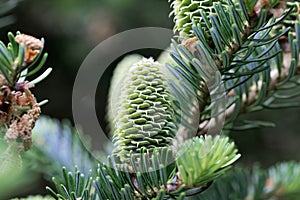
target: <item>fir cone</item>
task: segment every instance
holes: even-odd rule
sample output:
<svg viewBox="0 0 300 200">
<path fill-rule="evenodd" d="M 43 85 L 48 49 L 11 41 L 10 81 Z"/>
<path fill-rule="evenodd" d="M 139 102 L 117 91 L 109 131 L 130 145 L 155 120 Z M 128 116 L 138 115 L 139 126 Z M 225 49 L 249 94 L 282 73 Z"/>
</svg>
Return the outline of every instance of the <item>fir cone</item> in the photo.
<svg viewBox="0 0 300 200">
<path fill-rule="evenodd" d="M 216 13 L 213 6 L 214 2 L 215 1 L 207 0 L 169 0 L 171 3 L 172 12 L 169 14 L 174 16 L 174 23 L 175 21 L 174 31 L 178 31 L 180 35 L 184 39 L 195 36 L 192 29 L 193 24 L 193 20 L 196 24 L 200 23 L 201 27 L 203 28 L 207 38 L 210 38 L 208 30 L 202 17 L 200 11 L 201 10 L 208 15 L 209 14 L 216 14 Z M 223 7 L 227 7 L 230 6 L 228 1 L 226 0 L 220 0 L 222 1 L 218 1 Z"/>
<path fill-rule="evenodd" d="M 113 136 L 113 142 L 115 146 L 114 153 L 116 155 L 123 161 L 127 159 L 130 152 L 136 154 L 140 153 L 142 148 L 146 148 L 149 153 L 156 147 L 164 147 L 172 144 L 172 140 L 175 136 L 177 130 L 175 114 L 172 103 L 172 97 L 167 88 L 166 81 L 162 72 L 160 69 L 161 65 L 152 59 L 144 59 L 130 66 L 125 78 L 119 86 L 121 92 L 117 102 L 110 102 L 112 106 L 116 106 L 117 114 L 115 117 L 114 131 Z"/>
</svg>

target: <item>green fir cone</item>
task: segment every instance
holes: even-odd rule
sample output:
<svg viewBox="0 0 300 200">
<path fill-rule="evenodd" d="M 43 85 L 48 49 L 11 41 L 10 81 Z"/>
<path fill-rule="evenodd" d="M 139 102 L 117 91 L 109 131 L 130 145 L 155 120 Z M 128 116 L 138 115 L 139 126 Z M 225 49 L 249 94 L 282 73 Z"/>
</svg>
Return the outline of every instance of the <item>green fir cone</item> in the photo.
<svg viewBox="0 0 300 200">
<path fill-rule="evenodd" d="M 118 104 L 119 98 L 121 91 L 122 87 L 119 86 L 122 85 L 123 80 L 126 78 L 126 73 L 131 65 L 141 60 L 143 56 L 136 54 L 130 54 L 132 55 L 128 55 L 121 60 L 116 67 L 113 73 L 113 77 L 111 81 L 110 88 L 108 96 L 108 100 L 111 102 L 114 102 L 114 104 L 110 104 L 107 108 L 107 119 L 109 123 L 110 134 L 114 132 L 115 119 L 116 121 L 115 117 L 117 110 L 117 106 L 116 108 L 115 104 Z"/>
<path fill-rule="evenodd" d="M 214 1 L 210 0 L 169 0 L 171 3 L 172 12 L 169 14 L 174 16 L 174 24 L 175 22 L 174 30 L 179 32 L 180 37 L 184 38 L 189 37 L 193 37 L 194 35 L 192 28 L 193 24 L 193 20 L 196 24 L 199 23 L 204 28 L 206 35 L 207 38 L 211 38 L 210 37 L 209 33 L 205 24 L 205 21 L 202 14 L 206 15 L 209 21 L 209 15 L 213 15 L 216 14 L 215 10 L 213 6 L 214 5 Z M 229 5 L 229 1 L 227 0 L 221 0 L 217 2 L 223 6 L 223 8 L 230 6 Z M 228 9 L 223 9 L 226 10 Z"/>
<path fill-rule="evenodd" d="M 127 70 L 125 78 L 119 82 L 120 92 L 118 98 L 111 98 L 111 100 L 118 99 L 116 102 L 112 101 L 109 102 L 110 106 L 115 106 L 116 113 L 114 113 L 114 123 L 113 142 L 115 146 L 114 153 L 121 161 L 125 161 L 130 155 L 130 151 L 134 154 L 139 154 L 143 148 L 150 152 L 157 147 L 164 147 L 172 144 L 172 141 L 175 136 L 177 130 L 175 112 L 173 104 L 173 99 L 167 87 L 167 81 L 161 69 L 162 65 L 150 58 L 148 59 L 144 58 L 141 60 L 131 65 Z"/>
</svg>

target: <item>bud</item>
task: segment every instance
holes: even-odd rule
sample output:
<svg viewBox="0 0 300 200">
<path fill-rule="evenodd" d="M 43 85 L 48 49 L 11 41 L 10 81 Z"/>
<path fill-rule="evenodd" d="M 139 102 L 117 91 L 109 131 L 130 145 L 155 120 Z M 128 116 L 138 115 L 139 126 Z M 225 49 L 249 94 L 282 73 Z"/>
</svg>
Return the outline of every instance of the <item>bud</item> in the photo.
<svg viewBox="0 0 300 200">
<path fill-rule="evenodd" d="M 26 65 L 30 63 L 35 59 L 36 55 L 38 55 L 40 52 L 42 48 L 43 50 L 43 45 L 42 41 L 32 36 L 24 34 L 20 34 L 15 37 L 15 41 L 20 44 L 25 46 L 26 47 L 25 52 L 24 61 L 24 65 Z"/>
</svg>

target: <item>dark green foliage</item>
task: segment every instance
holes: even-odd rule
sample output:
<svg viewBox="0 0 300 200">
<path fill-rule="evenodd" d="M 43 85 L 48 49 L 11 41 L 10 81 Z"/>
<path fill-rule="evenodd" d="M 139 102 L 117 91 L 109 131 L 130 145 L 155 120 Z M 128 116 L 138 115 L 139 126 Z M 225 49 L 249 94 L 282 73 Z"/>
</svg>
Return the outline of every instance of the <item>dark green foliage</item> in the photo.
<svg viewBox="0 0 300 200">
<path fill-rule="evenodd" d="M 191 184 L 183 176 L 183 170 L 190 170 L 190 168 L 183 167 L 184 159 L 192 160 L 196 163 L 202 163 L 203 167 L 194 169 L 194 174 L 200 174 L 201 182 L 192 183 L 198 186 L 201 186 L 213 180 L 229 169 L 231 164 L 239 157 L 233 143 L 229 143 L 228 138 L 218 137 L 213 139 L 209 137 L 205 140 L 201 139 L 197 140 L 195 148 L 190 148 L 189 141 L 179 147 L 177 166 L 175 165 L 172 150 L 166 147 L 154 149 L 151 155 L 143 147 L 138 158 L 134 153 L 129 153 L 130 163 L 121 165 L 115 162 L 116 157 L 108 157 L 108 166 L 99 163 L 98 168 L 93 168 L 93 161 L 82 145 L 78 140 L 76 136 L 71 136 L 72 130 L 69 124 L 64 122 L 62 126 L 57 121 L 46 118 L 41 118 L 38 122 L 34 131 L 35 135 L 36 146 L 27 157 L 28 160 L 34 161 L 36 170 L 45 166 L 49 166 L 49 168 L 43 167 L 42 172 L 47 175 L 54 174 L 59 177 L 52 180 L 56 183 L 56 192 L 52 189 L 47 189 L 52 196 L 65 199 L 69 198 L 96 198 L 97 196 L 101 199 L 124 199 L 147 198 L 167 199 L 170 198 L 183 198 L 185 193 L 190 195 L 195 192 L 190 188 Z M 176 186 L 178 179 L 176 172 L 177 167 L 182 174 L 182 180 L 185 184 L 180 187 Z M 63 164 L 69 167 L 64 167 L 62 176 L 58 170 Z M 199 157 L 192 156 L 199 150 Z M 215 165 L 218 159 L 224 160 Z M 84 173 L 77 168 L 85 169 Z M 74 141 L 70 147 L 69 141 Z M 67 171 L 74 170 L 75 174 Z M 43 128 L 48 125 L 47 131 Z M 92 171 L 86 171 L 89 169 L 96 169 Z M 78 165 L 74 169 L 72 165 Z M 57 148 L 62 145 L 63 149 Z M 201 176 L 205 174 L 205 178 Z M 80 187 L 75 185 L 81 185 Z"/>
<path fill-rule="evenodd" d="M 91 192 L 92 182 L 93 181 L 90 173 L 85 177 L 86 176 L 76 169 L 75 174 L 71 173 L 72 172 L 67 172 L 65 168 L 63 168 L 63 172 L 64 182 L 63 184 L 58 183 L 55 178 L 52 179 L 58 192 L 58 193 L 54 192 L 51 188 L 48 187 L 46 188 L 50 195 L 56 199 L 60 199 L 65 200 L 69 199 L 76 200 L 79 198 L 83 200 L 95 200 L 96 198 L 95 193 Z"/>
<path fill-rule="evenodd" d="M 108 166 L 99 164 L 96 173 L 89 172 L 88 178 L 78 170 L 76 169 L 75 174 L 67 172 L 66 168 L 63 168 L 63 174 L 64 180 L 62 183 L 53 178 L 56 188 L 57 193 L 52 188 L 47 187 L 48 192 L 55 198 L 68 199 L 74 199 L 78 198 L 89 199 L 122 199 L 126 200 L 128 199 L 145 198 L 150 199 L 155 197 L 158 199 L 166 199 L 169 195 L 166 194 L 166 190 L 168 183 L 174 176 L 173 170 L 175 166 L 169 167 L 165 167 L 161 164 L 166 154 L 160 154 L 156 151 L 156 153 L 151 157 L 152 163 L 145 163 L 147 156 L 146 154 L 141 154 L 142 159 L 137 162 L 135 162 L 130 166 L 123 164 L 123 171 L 116 167 L 116 165 L 111 159 Z M 139 168 L 143 167 L 147 167 L 148 171 L 141 172 Z M 134 166 L 132 169 L 128 167 Z"/>
<path fill-rule="evenodd" d="M 251 170 L 240 168 L 235 169 L 212 183 L 206 190 L 202 191 L 198 189 L 193 192 L 190 190 L 184 193 L 180 193 L 178 196 L 173 194 L 167 194 L 166 190 L 158 190 L 156 198 L 151 198 L 151 196 L 143 196 L 148 199 L 180 199 L 186 196 L 186 199 L 213 200 L 217 199 L 224 200 L 228 200 L 253 199 L 253 200 L 281 198 L 294 198 L 299 195 L 300 185 L 300 164 L 295 162 L 288 162 L 275 165 L 266 170 L 260 168 L 256 166 Z M 69 199 L 83 198 L 84 199 L 122 199 L 126 200 L 143 198 L 142 196 L 136 195 L 137 190 L 133 193 L 132 183 L 122 185 L 119 185 L 121 178 L 119 176 L 116 183 L 114 178 L 116 178 L 114 173 L 106 167 L 99 165 L 98 170 L 97 177 L 93 178 L 89 175 L 86 177 L 78 171 L 74 174 L 63 169 L 65 180 L 63 183 L 57 182 L 54 178 L 53 180 L 56 186 L 58 192 L 54 192 L 51 188 L 46 188 L 54 198 Z M 144 191 L 143 195 L 149 192 L 150 191 Z"/>
<path fill-rule="evenodd" d="M 296 14 L 292 3 L 283 15 L 277 19 L 268 17 L 267 10 L 261 9 L 257 16 L 249 16 L 242 0 L 236 5 L 231 2 L 227 7 L 224 7 L 222 2 L 216 2 L 212 5 L 214 12 L 204 17 L 205 24 L 193 22 L 193 33 L 197 36 L 181 44 L 173 43 L 171 56 L 176 63 L 167 66 L 173 74 L 181 80 L 180 85 L 173 85 L 181 96 L 184 96 L 185 90 L 193 91 L 194 94 L 198 94 L 197 98 L 200 104 L 201 122 L 204 123 L 210 119 L 212 115 L 212 106 L 214 102 L 210 102 L 209 95 L 210 88 L 206 89 L 202 85 L 207 84 L 207 80 L 214 80 L 213 82 L 223 85 L 228 99 L 225 108 L 218 113 L 221 113 L 227 110 L 228 116 L 226 120 L 227 129 L 231 129 L 232 124 L 241 112 L 248 112 L 260 110 L 264 108 L 291 107 L 299 105 L 298 103 L 278 104 L 272 105 L 277 97 L 273 95 L 270 91 L 279 88 L 289 82 L 296 73 L 297 64 L 299 60 L 299 40 L 300 36 L 299 27 L 299 21 L 293 20 L 293 27 L 279 29 L 275 28 L 286 23 Z M 252 122 L 239 127 L 239 130 L 249 128 L 260 127 L 271 124 L 263 122 Z M 286 58 L 288 52 L 283 47 L 289 45 L 292 53 L 290 59 Z M 280 38 L 288 38 L 286 43 L 281 42 Z M 221 75 L 221 81 L 218 81 L 218 70 Z M 212 41 L 207 36 L 207 31 L 211 35 Z M 199 13 L 203 8 L 198 8 Z"/>
<path fill-rule="evenodd" d="M 254 167 L 251 171 L 246 169 L 238 168 L 222 177 L 211 185 L 212 186 L 196 197 L 187 199 L 195 200 L 216 200 L 214 199 L 226 200 L 231 199 L 229 200 L 250 199 L 254 200 L 269 199 L 296 199 L 297 195 L 299 195 L 300 183 L 299 174 L 300 176 L 300 167 L 299 163 L 293 162 L 287 162 L 285 163 L 281 163 L 271 167 L 267 170 L 264 170 L 258 167 Z"/>
</svg>

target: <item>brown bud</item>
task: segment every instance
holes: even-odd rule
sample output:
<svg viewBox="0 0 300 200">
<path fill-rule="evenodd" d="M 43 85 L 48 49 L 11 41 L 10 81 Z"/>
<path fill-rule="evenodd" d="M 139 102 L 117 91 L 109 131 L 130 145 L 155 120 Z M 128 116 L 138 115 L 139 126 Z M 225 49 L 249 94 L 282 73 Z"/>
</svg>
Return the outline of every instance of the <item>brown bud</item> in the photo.
<svg viewBox="0 0 300 200">
<path fill-rule="evenodd" d="M 199 41 L 197 37 L 192 37 L 194 38 L 190 38 L 186 40 L 181 44 L 188 49 L 191 53 L 193 53 L 198 50 L 196 48 L 196 43 Z"/>
<path fill-rule="evenodd" d="M 24 34 L 20 34 L 15 37 L 16 42 L 25 46 L 26 48 L 25 52 L 24 63 L 25 65 L 30 63 L 35 59 L 36 55 L 40 53 L 41 49 L 43 48 L 43 44 L 41 40 L 29 35 Z"/>
</svg>

